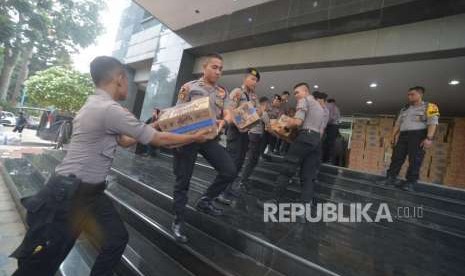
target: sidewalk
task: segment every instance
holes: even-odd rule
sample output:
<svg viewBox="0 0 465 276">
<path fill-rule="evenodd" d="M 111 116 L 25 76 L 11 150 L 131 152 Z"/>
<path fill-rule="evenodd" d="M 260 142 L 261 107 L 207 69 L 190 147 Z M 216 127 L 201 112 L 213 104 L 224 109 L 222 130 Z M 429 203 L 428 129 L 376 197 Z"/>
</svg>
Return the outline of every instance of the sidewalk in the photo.
<svg viewBox="0 0 465 276">
<path fill-rule="evenodd" d="M 8 257 L 11 253 L 21 242 L 25 232 L 25 228 L 15 206 L 8 189 L 2 177 L 0 175 L 0 276 L 10 276 L 16 268 L 16 260 Z"/>
</svg>

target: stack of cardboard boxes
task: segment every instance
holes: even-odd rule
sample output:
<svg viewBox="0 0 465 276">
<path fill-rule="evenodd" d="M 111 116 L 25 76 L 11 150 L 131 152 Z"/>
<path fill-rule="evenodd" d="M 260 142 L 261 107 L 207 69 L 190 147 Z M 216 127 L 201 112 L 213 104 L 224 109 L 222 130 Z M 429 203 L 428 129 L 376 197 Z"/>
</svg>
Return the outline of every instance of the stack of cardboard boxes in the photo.
<svg viewBox="0 0 465 276">
<path fill-rule="evenodd" d="M 444 184 L 450 186 L 462 188 L 465 188 L 465 170 L 463 166 L 465 158 L 465 118 L 455 118 L 453 121 L 453 129 L 449 131 L 452 137 L 451 141 L 449 162 L 448 163 L 444 180 Z"/>
<path fill-rule="evenodd" d="M 352 131 L 350 152 L 349 159 L 349 167 L 353 169 L 374 173 L 382 173 L 385 171 L 386 163 L 385 165 L 386 154 L 389 155 L 388 159 L 390 160 L 390 148 L 386 145 L 390 145 L 390 137 L 394 120 L 391 118 L 373 118 L 369 119 L 355 119 Z"/>
<path fill-rule="evenodd" d="M 453 123 L 449 120 L 442 120 L 437 129 L 433 145 L 430 149 L 426 150 L 424 160 L 420 172 L 420 180 L 425 182 L 440 183 L 447 185 L 465 188 L 465 170 L 461 169 L 462 164 L 465 159 L 465 118 L 454 118 Z M 392 130 L 395 120 L 391 117 L 380 117 L 382 118 L 359 119 L 354 119 L 351 141 L 349 160 L 349 168 L 377 174 L 385 174 L 391 161 L 392 153 L 391 138 Z M 408 166 L 408 157 L 399 173 L 400 177 L 405 177 Z"/>
</svg>

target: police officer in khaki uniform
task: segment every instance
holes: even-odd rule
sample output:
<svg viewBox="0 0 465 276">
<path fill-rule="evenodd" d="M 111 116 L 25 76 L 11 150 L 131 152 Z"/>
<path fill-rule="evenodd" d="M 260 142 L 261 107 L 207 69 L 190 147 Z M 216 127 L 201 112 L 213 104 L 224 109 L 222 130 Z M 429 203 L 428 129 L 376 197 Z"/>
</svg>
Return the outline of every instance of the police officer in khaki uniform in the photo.
<svg viewBox="0 0 465 276">
<path fill-rule="evenodd" d="M 213 182 L 204 195 L 196 202 L 196 209 L 208 214 L 217 216 L 222 215 L 223 210 L 214 206 L 212 201 L 237 177 L 237 170 L 233 160 L 224 147 L 220 145 L 218 139 L 214 139 L 203 143 L 196 143 L 181 147 L 174 151 L 174 164 L 173 168 L 176 179 L 176 184 L 174 188 L 174 205 L 175 219 L 172 225 L 173 234 L 179 242 L 187 242 L 188 238 L 183 232 L 183 227 L 185 212 L 185 206 L 188 200 L 187 194 L 189 189 L 190 182 L 198 152 L 213 166 L 218 173 Z M 228 96 L 226 91 L 221 87 L 216 84 L 221 76 L 223 67 L 223 58 L 218 54 L 210 54 L 206 56 L 203 66 L 203 75 L 200 79 L 189 82 L 183 85 L 178 95 L 178 100 L 177 104 L 182 104 L 201 97 L 210 97 L 211 103 L 215 108 L 220 129 L 232 123 L 231 113 L 225 107 L 228 103 Z"/>
<path fill-rule="evenodd" d="M 231 110 L 238 108 L 242 104 L 248 102 L 252 102 L 255 107 L 258 107 L 258 97 L 255 92 L 256 85 L 260 80 L 260 75 L 257 69 L 253 68 L 248 68 L 245 75 L 241 86 L 232 90 L 229 96 L 228 108 Z M 231 156 L 238 171 L 240 171 L 244 162 L 248 147 L 249 142 L 248 137 L 248 129 L 238 129 L 235 124 L 230 124 L 226 132 L 227 138 L 227 144 L 226 149 Z M 231 204 L 233 198 L 239 196 L 239 186 L 235 183 L 231 182 L 226 189 L 217 199 L 220 202 L 224 204 Z M 260 116 L 261 112 L 257 110 Z"/>
<path fill-rule="evenodd" d="M 274 199 L 270 200 L 275 203 L 284 193 L 291 179 L 300 167 L 300 178 L 302 189 L 301 200 L 305 203 L 310 203 L 313 198 L 314 179 L 316 179 L 321 157 L 321 139 L 326 124 L 325 113 L 320 103 L 316 101 L 310 93 L 310 89 L 308 83 L 299 83 L 294 88 L 294 94 L 297 100 L 296 115 L 287 122 L 287 128 L 299 128 L 299 134 L 290 146 L 289 150 L 285 156 L 281 172 L 276 181 L 277 185 L 274 194 Z"/>
<path fill-rule="evenodd" d="M 433 142 L 435 133 L 439 118 L 439 108 L 434 104 L 423 101 L 423 96 L 425 92 L 424 88 L 420 86 L 410 88 L 407 95 L 409 103 L 401 110 L 395 124 L 392 135 L 393 138 L 392 143 L 394 147 L 390 166 L 387 172 L 387 178 L 379 183 L 386 185 L 394 185 L 404 190 L 408 190 L 412 191 L 419 178 L 419 173 L 425 153 L 425 149 L 431 147 Z M 407 156 L 409 160 L 409 165 L 406 176 L 406 182 L 398 183 L 396 179 Z"/>
<path fill-rule="evenodd" d="M 106 185 L 105 179 L 109 172 L 117 145 L 128 147 L 138 142 L 158 146 L 170 146 L 170 145 L 205 141 L 204 132 L 193 135 L 180 135 L 158 132 L 151 126 L 139 121 L 117 102 L 126 99 L 128 91 L 128 81 L 123 65 L 115 58 L 102 56 L 94 59 L 90 66 L 90 73 L 97 88 L 95 94 L 90 96 L 73 121 L 74 129 L 68 151 L 64 159 L 57 167 L 55 173 L 47 182 L 46 186 L 34 196 L 24 199 L 23 204 L 28 212 L 27 216 L 28 230 L 21 245 L 11 256 L 18 258 L 18 270 L 12 275 L 19 276 L 53 276 L 83 230 L 100 237 L 99 253 L 92 268 L 90 275 L 97 276 L 113 275 L 112 270 L 119 262 L 128 241 L 128 234 L 122 221 L 111 200 L 104 192 Z"/>
<path fill-rule="evenodd" d="M 241 178 L 240 185 L 247 189 L 248 185 L 249 178 L 258 163 L 259 159 L 261 153 L 262 141 L 264 135 L 270 128 L 270 119 L 268 113 L 270 106 L 270 100 L 266 97 L 261 97 L 259 100 L 259 104 L 258 108 L 261 112 L 261 118 L 260 122 L 256 124 L 249 130 L 248 135 L 249 144 L 248 145 L 247 157 L 244 165 L 244 169 Z"/>
</svg>

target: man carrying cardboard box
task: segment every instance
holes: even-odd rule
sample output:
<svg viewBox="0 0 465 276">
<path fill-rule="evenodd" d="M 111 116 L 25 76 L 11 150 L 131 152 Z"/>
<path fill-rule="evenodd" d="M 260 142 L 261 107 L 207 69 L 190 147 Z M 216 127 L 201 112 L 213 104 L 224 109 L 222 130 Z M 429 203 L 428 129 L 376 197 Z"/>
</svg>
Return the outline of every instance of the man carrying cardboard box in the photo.
<svg viewBox="0 0 465 276">
<path fill-rule="evenodd" d="M 248 68 L 245 75 L 241 86 L 232 90 L 229 96 L 229 101 L 228 106 L 230 110 L 236 110 L 245 107 L 246 109 L 259 107 L 258 98 L 255 92 L 255 88 L 260 79 L 260 75 L 257 69 L 253 68 Z M 230 124 L 227 130 L 227 144 L 226 148 L 233 160 L 238 172 L 241 170 L 248 148 L 248 131 L 250 128 L 251 124 L 244 124 L 240 122 L 242 118 L 234 119 L 235 124 Z M 234 179 L 228 184 L 226 190 L 216 199 L 223 204 L 231 204 L 233 198 L 239 194 L 239 185 L 233 185 Z M 259 112 L 258 116 L 262 116 L 261 112 Z M 239 114 L 235 114 L 239 117 L 243 117 Z M 243 106 L 247 104 L 253 106 Z"/>
<path fill-rule="evenodd" d="M 297 100 L 296 113 L 294 117 L 287 120 L 287 128 L 295 128 L 299 129 L 298 135 L 290 147 L 284 158 L 282 170 L 276 181 L 276 187 L 274 193 L 274 198 L 269 202 L 276 203 L 284 193 L 290 181 L 300 167 L 300 178 L 302 189 L 301 200 L 305 203 L 310 203 L 313 198 L 313 194 L 314 180 L 316 179 L 321 157 L 321 137 L 324 132 L 326 124 L 325 113 L 322 107 L 310 93 L 310 89 L 308 83 L 299 83 L 294 88 L 294 94 Z"/>
<path fill-rule="evenodd" d="M 174 208 L 175 218 L 171 228 L 177 241 L 182 242 L 187 242 L 188 238 L 183 234 L 183 225 L 190 181 L 198 152 L 215 168 L 218 173 L 213 182 L 204 194 L 199 199 L 196 204 L 197 210 L 208 214 L 218 216 L 223 214 L 222 210 L 213 205 L 212 201 L 237 177 L 237 170 L 233 160 L 224 147 L 220 145 L 218 139 L 214 139 L 203 143 L 196 143 L 180 147 L 174 150 L 174 161 L 173 168 L 176 179 L 176 184 L 174 188 Z M 218 54 L 213 53 L 206 56 L 203 65 L 203 75 L 200 79 L 188 82 L 182 86 L 178 95 L 177 105 L 186 103 L 204 97 L 209 97 L 210 103 L 216 114 L 219 130 L 231 123 L 232 121 L 231 113 L 226 108 L 228 99 L 226 91 L 221 87 L 216 84 L 222 74 L 223 66 L 223 58 Z"/>
</svg>

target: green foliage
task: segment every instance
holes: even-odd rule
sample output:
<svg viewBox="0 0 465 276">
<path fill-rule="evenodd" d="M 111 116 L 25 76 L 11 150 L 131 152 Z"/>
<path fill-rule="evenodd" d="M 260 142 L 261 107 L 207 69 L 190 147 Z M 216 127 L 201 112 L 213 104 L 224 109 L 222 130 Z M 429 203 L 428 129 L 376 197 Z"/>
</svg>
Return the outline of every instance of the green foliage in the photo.
<svg viewBox="0 0 465 276">
<path fill-rule="evenodd" d="M 11 104 L 12 103 L 7 101 L 1 100 L 0 101 L 0 106 L 4 112 L 5 111 L 12 112 L 12 113 L 16 112 L 16 111 L 15 107 Z"/>
<path fill-rule="evenodd" d="M 34 106 L 46 107 L 53 106 L 61 110 L 73 113 L 79 110 L 89 95 L 95 90 L 89 74 L 83 74 L 74 70 L 69 69 L 57 66 L 39 72 L 24 83 L 25 85 L 29 101 Z"/>
</svg>

